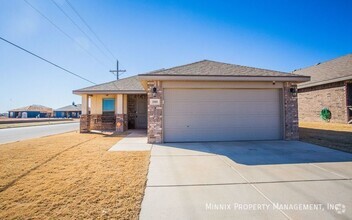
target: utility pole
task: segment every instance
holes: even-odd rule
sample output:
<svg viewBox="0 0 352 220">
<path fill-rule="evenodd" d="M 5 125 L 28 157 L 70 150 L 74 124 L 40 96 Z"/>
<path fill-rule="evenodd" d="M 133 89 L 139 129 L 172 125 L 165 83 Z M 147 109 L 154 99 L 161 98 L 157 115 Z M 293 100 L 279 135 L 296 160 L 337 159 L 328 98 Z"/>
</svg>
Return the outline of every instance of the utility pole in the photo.
<svg viewBox="0 0 352 220">
<path fill-rule="evenodd" d="M 120 70 L 119 67 L 119 61 L 117 60 L 116 66 L 116 70 L 110 70 L 110 72 L 115 73 L 116 73 L 117 79 L 118 81 L 119 79 L 119 73 L 122 72 L 126 72 L 126 70 Z"/>
</svg>

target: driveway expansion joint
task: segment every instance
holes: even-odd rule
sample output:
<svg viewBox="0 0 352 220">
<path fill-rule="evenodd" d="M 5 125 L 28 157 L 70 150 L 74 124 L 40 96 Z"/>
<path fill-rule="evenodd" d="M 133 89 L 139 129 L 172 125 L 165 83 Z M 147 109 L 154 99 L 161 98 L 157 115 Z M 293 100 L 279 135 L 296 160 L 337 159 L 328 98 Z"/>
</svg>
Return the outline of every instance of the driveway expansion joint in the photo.
<svg viewBox="0 0 352 220">
<path fill-rule="evenodd" d="M 345 176 L 335 172 L 329 170 L 325 168 L 323 168 L 315 164 L 311 164 L 310 162 L 310 165 L 315 167 L 326 172 L 333 174 L 337 176 L 339 176 L 343 178 L 351 180 L 352 179 Z"/>
<path fill-rule="evenodd" d="M 223 161 L 223 162 L 229 166 L 239 175 L 251 186 L 260 194 L 268 201 L 273 205 L 275 205 L 275 203 L 261 191 L 252 183 L 246 178 L 236 169 L 227 162 L 222 158 L 218 155 L 218 158 Z M 293 219 L 287 215 L 283 210 L 279 209 L 279 212 L 283 214 L 287 219 Z"/>
<path fill-rule="evenodd" d="M 243 183 L 224 183 L 196 184 L 185 184 L 165 185 L 149 185 L 146 187 L 187 187 L 208 186 L 212 186 L 231 185 L 248 185 L 255 184 L 253 185 L 271 184 L 290 183 L 297 183 L 314 182 L 318 182 L 341 181 L 352 180 L 352 178 L 341 178 L 337 179 L 324 179 L 304 180 L 298 180 L 278 181 L 271 181 L 255 182 L 251 181 Z"/>
</svg>

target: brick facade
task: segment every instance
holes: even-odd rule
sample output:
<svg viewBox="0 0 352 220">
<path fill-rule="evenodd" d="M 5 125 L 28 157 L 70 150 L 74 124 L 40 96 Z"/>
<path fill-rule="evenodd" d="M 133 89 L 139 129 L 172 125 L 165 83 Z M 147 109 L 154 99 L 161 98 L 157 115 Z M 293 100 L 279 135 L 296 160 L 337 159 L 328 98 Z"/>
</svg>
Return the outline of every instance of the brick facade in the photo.
<svg viewBox="0 0 352 220">
<path fill-rule="evenodd" d="M 147 102 L 148 100 L 147 106 L 148 104 L 148 143 L 162 143 L 163 141 L 163 134 L 162 132 L 163 128 L 162 123 L 163 125 L 163 92 L 162 85 L 161 81 L 148 81 L 147 83 L 148 89 L 147 93 L 148 97 Z M 152 99 L 159 99 L 160 101 L 160 105 L 150 105 L 150 100 Z M 154 95 L 153 92 L 153 88 L 156 88 L 156 92 Z"/>
<path fill-rule="evenodd" d="M 159 81 L 150 81 L 147 83 L 148 87 L 148 143 L 163 143 L 163 94 L 162 83 Z M 298 123 L 298 110 L 297 95 L 294 95 L 290 90 L 290 88 L 297 88 L 296 84 L 290 83 L 284 83 L 283 93 L 284 115 L 284 140 L 299 140 Z M 160 99 L 160 105 L 150 105 L 150 99 Z M 156 88 L 157 91 L 155 95 L 153 93 L 153 88 Z"/>
<path fill-rule="evenodd" d="M 284 114 L 284 139 L 287 140 L 297 140 L 299 139 L 298 122 L 298 107 L 297 96 L 293 94 L 290 90 L 290 88 L 297 88 L 296 84 L 290 83 L 284 83 L 283 94 Z"/>
<path fill-rule="evenodd" d="M 115 117 L 112 115 L 108 115 L 96 114 L 92 114 L 90 117 L 90 126 L 91 130 L 115 130 Z"/>
<path fill-rule="evenodd" d="M 116 114 L 116 131 L 119 132 L 123 132 L 127 130 L 128 130 L 128 119 L 127 114 Z"/>
<path fill-rule="evenodd" d="M 90 115 L 81 115 L 80 118 L 80 133 L 88 133 L 90 130 Z"/>
<path fill-rule="evenodd" d="M 163 89 L 161 81 L 148 81 L 147 84 L 148 125 L 148 143 L 163 143 Z M 284 136 L 283 134 L 285 140 L 296 140 L 299 138 L 298 131 L 298 108 L 297 97 L 289 89 L 293 87 L 296 88 L 296 85 L 292 83 L 284 83 L 283 93 L 283 97 L 282 99 L 284 108 L 283 112 L 284 116 L 283 118 L 284 122 Z M 89 115 L 91 116 L 83 115 L 81 117 L 81 132 L 87 132 L 90 130 L 105 130 L 116 129 L 116 131 L 121 132 L 128 130 L 128 114 L 115 114 L 115 120 L 113 124 L 109 123 L 103 123 L 102 115 Z M 151 100 L 153 99 L 160 100 L 160 104 L 155 105 L 151 105 Z M 156 90 L 155 94 L 153 91 L 154 87 Z"/>
<path fill-rule="evenodd" d="M 81 115 L 80 122 L 80 133 L 86 133 L 91 131 L 92 130 L 115 130 L 115 118 L 113 118 L 110 116 L 106 116 L 99 114 L 92 114 L 90 115 Z"/>
<path fill-rule="evenodd" d="M 338 83 L 333 83 L 312 87 L 307 88 L 299 89 L 298 99 L 299 115 L 299 119 L 302 121 L 321 122 L 320 113 L 321 110 L 326 107 L 331 111 L 332 115 L 330 122 L 337 123 L 345 123 L 349 120 L 347 118 L 346 91 L 346 83 L 342 82 L 336 82 Z"/>
</svg>

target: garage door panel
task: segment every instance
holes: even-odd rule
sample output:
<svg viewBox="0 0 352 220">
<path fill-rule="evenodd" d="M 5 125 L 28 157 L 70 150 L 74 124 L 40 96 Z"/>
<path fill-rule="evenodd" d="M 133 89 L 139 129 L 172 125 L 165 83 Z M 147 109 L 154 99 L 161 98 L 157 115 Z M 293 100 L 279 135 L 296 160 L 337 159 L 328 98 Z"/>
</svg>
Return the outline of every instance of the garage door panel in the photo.
<svg viewBox="0 0 352 220">
<path fill-rule="evenodd" d="M 270 140 L 278 138 L 274 133 L 279 132 L 276 128 L 259 129 L 247 128 L 229 128 L 225 130 L 216 128 L 214 129 L 201 129 L 195 133 L 190 129 L 166 129 L 164 133 L 172 133 L 173 135 L 168 137 L 167 142 L 180 142 L 180 136 L 182 136 L 182 142 L 210 141 L 232 141 L 237 140 L 235 141 L 248 140 L 264 140 L 268 139 Z"/>
<path fill-rule="evenodd" d="M 268 140 L 281 139 L 281 136 L 280 97 L 278 89 L 211 89 L 164 89 L 164 96 L 165 100 L 164 107 L 164 142 L 208 141 L 254 140 Z"/>
<path fill-rule="evenodd" d="M 265 115 L 267 116 L 259 115 L 217 115 L 210 117 L 204 117 L 201 115 L 192 115 L 191 117 L 177 116 L 170 116 L 165 119 L 165 123 L 169 123 L 166 121 L 172 121 L 173 125 L 172 128 L 190 128 L 197 129 L 207 127 L 213 127 L 219 129 L 227 128 L 232 127 L 259 127 L 263 128 L 268 127 L 275 127 L 280 122 L 276 115 Z M 260 120 L 265 116 L 268 120 Z"/>
<path fill-rule="evenodd" d="M 278 110 L 277 102 L 195 102 L 197 103 L 191 102 L 190 103 L 184 102 L 174 102 L 169 104 L 169 100 L 165 102 L 172 108 L 167 109 L 169 110 L 165 112 L 165 116 L 171 116 L 183 114 L 204 115 L 214 115 L 214 108 L 218 114 L 258 114 L 258 111 L 262 112 L 262 114 L 274 114 L 276 115 L 280 113 L 279 108 Z M 211 104 L 215 107 L 210 107 Z"/>
<path fill-rule="evenodd" d="M 275 114 L 275 115 L 279 113 L 279 109 L 277 107 L 277 102 L 256 102 L 240 101 L 238 102 L 230 102 L 218 103 L 214 103 L 217 113 L 222 114 L 230 114 L 251 115 L 255 115 L 259 113 L 257 112 L 261 112 L 261 114 Z M 214 109 L 208 106 L 208 110 Z M 206 108 L 206 106 L 203 107 Z"/>
<path fill-rule="evenodd" d="M 186 102 L 193 102 L 195 99 L 199 102 L 206 101 L 204 102 L 213 101 L 217 102 L 220 101 L 241 101 L 245 100 L 250 101 L 276 101 L 277 92 L 274 90 L 268 90 L 263 93 L 257 93 L 258 90 L 248 89 L 237 89 L 235 93 L 233 89 L 175 89 L 167 89 L 168 91 L 172 91 L 173 102 L 179 102 L 177 101 Z M 190 97 L 190 93 L 192 94 Z"/>
</svg>

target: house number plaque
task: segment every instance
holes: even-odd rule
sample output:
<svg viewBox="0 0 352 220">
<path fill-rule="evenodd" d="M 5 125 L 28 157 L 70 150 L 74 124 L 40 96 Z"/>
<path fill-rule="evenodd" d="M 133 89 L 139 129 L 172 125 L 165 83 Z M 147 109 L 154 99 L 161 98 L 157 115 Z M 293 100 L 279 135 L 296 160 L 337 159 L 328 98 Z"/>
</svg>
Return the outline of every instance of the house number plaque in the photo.
<svg viewBox="0 0 352 220">
<path fill-rule="evenodd" d="M 160 99 L 150 99 L 150 105 L 157 106 L 155 105 L 160 105 Z"/>
</svg>

